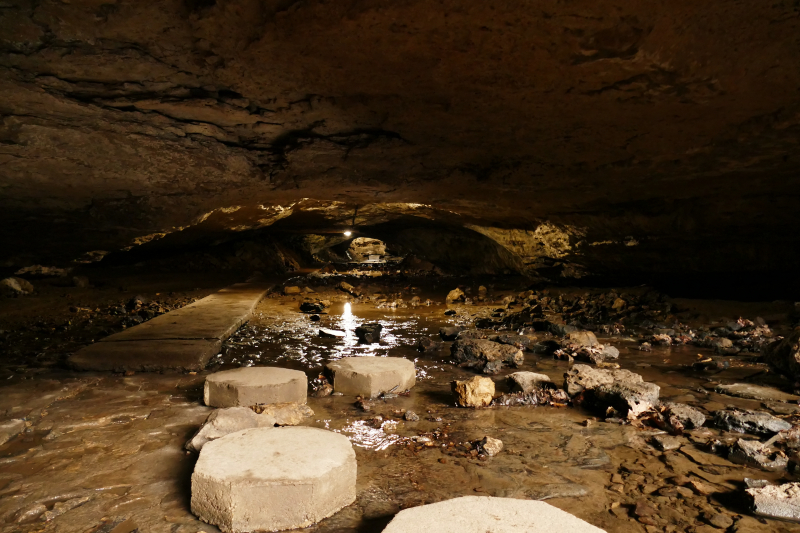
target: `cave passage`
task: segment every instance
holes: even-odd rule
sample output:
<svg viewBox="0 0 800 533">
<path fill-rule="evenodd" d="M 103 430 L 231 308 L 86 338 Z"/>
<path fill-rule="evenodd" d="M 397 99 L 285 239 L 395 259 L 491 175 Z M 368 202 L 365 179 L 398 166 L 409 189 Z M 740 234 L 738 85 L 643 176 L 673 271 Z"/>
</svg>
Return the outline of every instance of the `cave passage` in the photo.
<svg viewBox="0 0 800 533">
<path fill-rule="evenodd" d="M 719 2 L 545 1 L 224 0 L 0 1 L 0 533 L 184 533 L 306 531 L 317 533 L 440 532 L 800 533 L 800 91 L 800 8 L 795 0 Z"/>
</svg>

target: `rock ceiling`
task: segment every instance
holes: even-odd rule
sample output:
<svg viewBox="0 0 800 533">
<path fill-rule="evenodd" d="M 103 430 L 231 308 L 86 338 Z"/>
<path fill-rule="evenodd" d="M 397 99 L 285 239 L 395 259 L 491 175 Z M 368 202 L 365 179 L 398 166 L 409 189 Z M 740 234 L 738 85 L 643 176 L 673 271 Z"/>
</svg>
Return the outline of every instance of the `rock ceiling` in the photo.
<svg viewBox="0 0 800 533">
<path fill-rule="evenodd" d="M 648 270 L 789 269 L 800 265 L 800 1 L 698 1 L 694 0 L 615 1 L 319 0 L 0 0 L 0 206 L 6 266 L 70 259 L 90 250 L 116 250 L 183 229 L 230 217 L 228 230 L 289 224 L 299 212 L 325 213 L 316 226 L 345 222 L 358 207 L 366 225 L 384 222 L 386 213 L 427 218 L 470 227 L 518 254 L 570 254 L 582 242 L 583 263 Z M 540 241 L 550 231 L 569 236 L 570 250 L 558 249 L 562 240 Z"/>
</svg>

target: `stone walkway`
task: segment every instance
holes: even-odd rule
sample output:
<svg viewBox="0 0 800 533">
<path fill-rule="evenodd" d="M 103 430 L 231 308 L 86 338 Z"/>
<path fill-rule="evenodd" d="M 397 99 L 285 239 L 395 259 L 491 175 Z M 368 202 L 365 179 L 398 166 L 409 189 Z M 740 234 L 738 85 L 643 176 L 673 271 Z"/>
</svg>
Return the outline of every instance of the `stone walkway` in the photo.
<svg viewBox="0 0 800 533">
<path fill-rule="evenodd" d="M 153 371 L 169 369 L 201 370 L 213 356 L 219 353 L 221 343 L 250 318 L 255 307 L 271 286 L 264 284 L 241 283 L 233 285 L 185 307 L 157 317 L 142 324 L 105 338 L 76 352 L 70 359 L 70 363 L 79 370 L 136 371 Z"/>
</svg>

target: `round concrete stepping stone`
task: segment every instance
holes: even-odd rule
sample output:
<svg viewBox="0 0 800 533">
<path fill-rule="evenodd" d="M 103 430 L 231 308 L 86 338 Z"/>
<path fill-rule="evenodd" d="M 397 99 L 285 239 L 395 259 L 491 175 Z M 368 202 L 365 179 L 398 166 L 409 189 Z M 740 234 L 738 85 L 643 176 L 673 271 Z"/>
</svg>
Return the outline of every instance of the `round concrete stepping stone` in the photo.
<svg viewBox="0 0 800 533">
<path fill-rule="evenodd" d="M 356 492 L 356 457 L 350 441 L 342 435 L 321 429 L 306 427 L 288 427 L 284 428 L 252 428 L 233 433 L 204 445 L 192 475 L 191 511 L 203 521 L 215 525 L 225 532 L 276 531 L 306 527 L 332 515 L 355 500 Z"/>
<path fill-rule="evenodd" d="M 216 407 L 250 406 L 260 404 L 286 403 L 291 402 L 304 404 L 307 400 L 307 378 L 304 372 L 276 367 L 248 367 L 219 372 L 209 375 L 206 379 L 204 389 L 204 401 L 206 405 Z"/>
<path fill-rule="evenodd" d="M 376 397 L 381 393 L 393 390 L 397 392 L 408 390 L 414 386 L 416 373 L 413 361 L 403 358 L 364 356 L 366 357 L 350 357 L 341 359 L 328 364 L 327 368 L 333 376 L 333 386 L 335 391 L 347 394 L 366 396 L 371 398 Z"/>
<path fill-rule="evenodd" d="M 506 498 L 467 496 L 412 508 L 399 512 L 382 533 L 407 533 L 413 531 L 428 531 L 440 533 L 540 533 L 568 532 L 573 533 L 604 533 L 604 531 L 570 514 L 544 502 Z"/>
</svg>

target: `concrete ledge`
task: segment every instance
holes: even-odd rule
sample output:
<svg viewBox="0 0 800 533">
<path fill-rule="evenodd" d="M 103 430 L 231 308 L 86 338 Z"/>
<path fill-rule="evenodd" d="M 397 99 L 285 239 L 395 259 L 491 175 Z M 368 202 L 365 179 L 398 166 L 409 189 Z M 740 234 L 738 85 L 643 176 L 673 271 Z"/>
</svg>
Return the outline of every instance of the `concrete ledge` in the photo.
<svg viewBox="0 0 800 533">
<path fill-rule="evenodd" d="M 81 370 L 108 371 L 122 372 L 130 370 L 137 371 L 157 371 L 165 368 L 192 371 L 201 371 L 213 356 L 219 353 L 222 340 L 162 340 L 153 341 L 97 342 L 78 351 L 69 360 L 71 365 Z"/>
<path fill-rule="evenodd" d="M 80 370 L 101 370 L 120 371 L 125 370 L 154 371 L 166 369 L 201 371 L 211 358 L 218 353 L 222 342 L 249 320 L 255 307 L 269 289 L 269 285 L 244 283 L 234 285 L 182 308 L 154 318 L 146 322 L 105 338 L 76 352 L 69 360 L 70 365 Z"/>
</svg>

